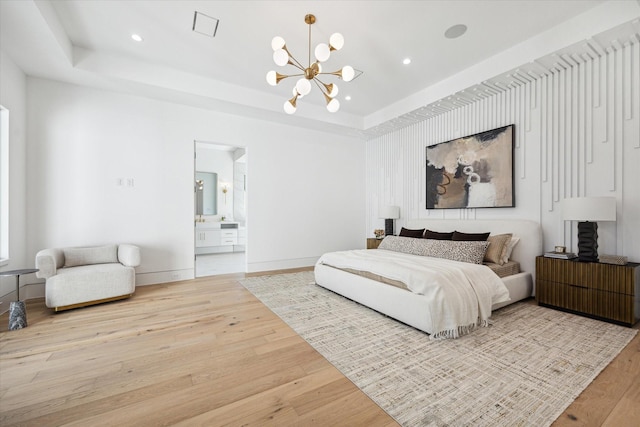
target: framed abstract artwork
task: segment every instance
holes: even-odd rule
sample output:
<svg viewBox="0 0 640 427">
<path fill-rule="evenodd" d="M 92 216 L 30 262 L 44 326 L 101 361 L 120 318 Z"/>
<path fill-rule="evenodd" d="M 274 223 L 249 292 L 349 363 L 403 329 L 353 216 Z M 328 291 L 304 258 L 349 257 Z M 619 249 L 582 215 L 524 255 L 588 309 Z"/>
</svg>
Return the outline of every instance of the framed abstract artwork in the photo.
<svg viewBox="0 0 640 427">
<path fill-rule="evenodd" d="M 426 209 L 515 207 L 514 180 L 514 124 L 426 147 Z"/>
</svg>

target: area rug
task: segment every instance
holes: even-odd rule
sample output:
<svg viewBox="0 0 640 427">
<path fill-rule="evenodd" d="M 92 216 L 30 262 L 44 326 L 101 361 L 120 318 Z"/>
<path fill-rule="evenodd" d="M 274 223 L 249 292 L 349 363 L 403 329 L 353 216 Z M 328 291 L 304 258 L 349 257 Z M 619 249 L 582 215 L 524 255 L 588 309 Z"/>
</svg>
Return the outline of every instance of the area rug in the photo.
<svg viewBox="0 0 640 427">
<path fill-rule="evenodd" d="M 492 315 L 493 324 L 455 340 L 433 341 L 424 333 L 356 303 L 314 284 L 313 272 L 243 278 L 241 283 L 391 416 L 403 426 L 549 426 L 598 374 L 635 336 L 636 330 L 537 306 L 531 303 L 517 303 L 497 311 Z"/>
</svg>

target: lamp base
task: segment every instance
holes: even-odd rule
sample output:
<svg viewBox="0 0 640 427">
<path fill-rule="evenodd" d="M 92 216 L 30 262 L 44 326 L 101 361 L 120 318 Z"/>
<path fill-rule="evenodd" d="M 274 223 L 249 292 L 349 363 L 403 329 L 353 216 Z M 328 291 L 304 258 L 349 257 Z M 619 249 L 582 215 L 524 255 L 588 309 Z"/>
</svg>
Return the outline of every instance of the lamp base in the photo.
<svg viewBox="0 0 640 427">
<path fill-rule="evenodd" d="M 578 261 L 585 262 L 598 262 L 598 255 L 597 251 L 598 247 L 597 239 L 598 239 L 597 229 L 598 227 L 596 222 L 586 222 L 578 222 Z"/>
<path fill-rule="evenodd" d="M 394 233 L 394 219 L 385 219 L 385 235 L 393 235 Z"/>
<path fill-rule="evenodd" d="M 25 302 L 23 301 L 17 301 L 13 302 L 10 302 L 9 325 L 9 330 L 16 330 L 21 329 L 27 327 L 27 318 Z"/>
</svg>

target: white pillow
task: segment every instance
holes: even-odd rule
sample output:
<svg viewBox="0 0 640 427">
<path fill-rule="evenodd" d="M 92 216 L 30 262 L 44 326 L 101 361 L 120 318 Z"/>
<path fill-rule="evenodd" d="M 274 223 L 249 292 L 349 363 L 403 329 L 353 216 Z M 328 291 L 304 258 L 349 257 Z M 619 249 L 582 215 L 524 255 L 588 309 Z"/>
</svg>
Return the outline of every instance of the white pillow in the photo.
<svg viewBox="0 0 640 427">
<path fill-rule="evenodd" d="M 514 235 L 513 237 L 512 235 L 511 241 L 506 245 L 505 245 L 501 256 L 501 260 L 502 264 L 504 264 L 508 262 L 514 248 L 519 241 L 520 237 Z"/>
</svg>

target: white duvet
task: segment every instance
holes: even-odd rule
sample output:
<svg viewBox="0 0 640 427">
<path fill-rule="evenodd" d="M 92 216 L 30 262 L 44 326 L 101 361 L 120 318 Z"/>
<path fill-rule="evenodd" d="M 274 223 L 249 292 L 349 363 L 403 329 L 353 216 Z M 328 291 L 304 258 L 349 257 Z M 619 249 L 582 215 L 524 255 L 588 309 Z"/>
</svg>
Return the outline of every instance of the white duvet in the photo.
<svg viewBox="0 0 640 427">
<path fill-rule="evenodd" d="M 430 310 L 424 315 L 430 317 L 433 328 L 432 338 L 456 338 L 471 331 L 477 326 L 487 326 L 493 304 L 510 300 L 508 291 L 498 276 L 486 266 L 378 249 L 379 250 L 356 250 L 325 253 L 317 262 L 337 268 L 345 268 L 373 273 L 389 279 L 400 281 L 406 285 L 411 292 L 425 296 Z"/>
</svg>

